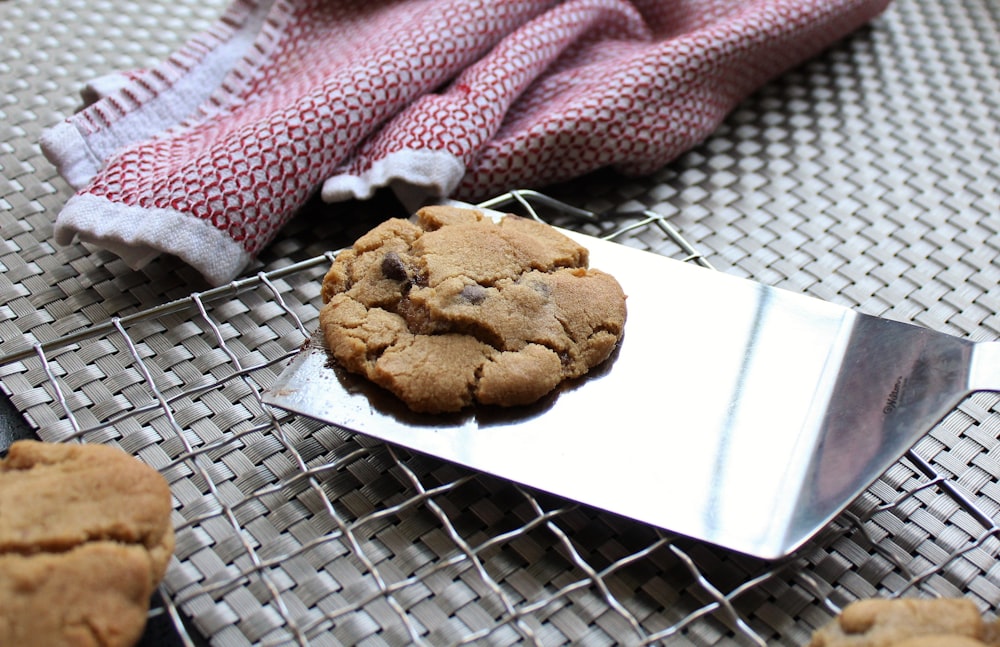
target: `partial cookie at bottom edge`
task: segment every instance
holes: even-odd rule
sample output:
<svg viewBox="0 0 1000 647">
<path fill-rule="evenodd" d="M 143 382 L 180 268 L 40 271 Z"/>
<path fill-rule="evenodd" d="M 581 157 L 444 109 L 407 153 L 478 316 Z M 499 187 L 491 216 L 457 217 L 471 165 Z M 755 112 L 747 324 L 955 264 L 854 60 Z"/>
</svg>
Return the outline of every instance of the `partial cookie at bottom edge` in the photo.
<svg viewBox="0 0 1000 647">
<path fill-rule="evenodd" d="M 807 647 L 997 647 L 1000 642 L 996 624 L 986 622 L 975 604 L 970 600 L 962 598 L 946 599 L 905 599 L 866 599 L 853 602 L 826 625 L 815 631 Z"/>
<path fill-rule="evenodd" d="M 128 647 L 142 637 L 152 593 L 163 576 L 174 547 L 174 535 L 170 517 L 172 504 L 169 486 L 156 470 L 122 451 L 109 446 L 18 441 L 12 445 L 0 468 L 0 644 L 90 647 Z"/>
</svg>

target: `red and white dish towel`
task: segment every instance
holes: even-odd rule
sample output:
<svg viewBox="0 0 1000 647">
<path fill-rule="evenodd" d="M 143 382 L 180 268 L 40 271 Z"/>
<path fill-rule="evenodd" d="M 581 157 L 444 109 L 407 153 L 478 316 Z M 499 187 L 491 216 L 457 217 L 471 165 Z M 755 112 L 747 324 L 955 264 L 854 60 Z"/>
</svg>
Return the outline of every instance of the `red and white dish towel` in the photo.
<svg viewBox="0 0 1000 647">
<path fill-rule="evenodd" d="M 609 166 L 634 174 L 651 173 L 706 137 L 736 104 L 766 81 L 814 55 L 882 12 L 890 0 L 356 0 L 234 0 L 217 22 L 155 68 L 99 78 L 84 89 L 86 108 L 42 134 L 42 151 L 76 191 L 56 219 L 55 238 L 62 245 L 78 238 L 114 251 L 136 269 L 163 252 L 176 255 L 198 269 L 211 284 L 233 280 L 317 190 L 327 202 L 368 197 L 379 187 L 391 187 L 402 195 L 477 199 L 515 188 L 537 188 Z"/>
</svg>

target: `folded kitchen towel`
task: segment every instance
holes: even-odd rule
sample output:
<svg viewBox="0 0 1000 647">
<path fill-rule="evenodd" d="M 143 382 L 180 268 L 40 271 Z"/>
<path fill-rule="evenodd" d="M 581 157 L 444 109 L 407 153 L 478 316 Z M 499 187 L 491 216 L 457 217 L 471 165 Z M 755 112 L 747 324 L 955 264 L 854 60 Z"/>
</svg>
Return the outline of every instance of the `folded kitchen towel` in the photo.
<svg viewBox="0 0 1000 647">
<path fill-rule="evenodd" d="M 211 283 L 223 283 L 235 277 L 365 135 L 416 97 L 435 88 L 486 53 L 503 36 L 554 3 L 537 0 L 428 0 L 415 2 L 296 0 L 236 0 L 215 25 L 189 42 L 164 63 L 136 77 L 43 135 L 42 149 L 77 192 L 62 209 L 55 226 L 56 241 L 64 244 L 76 237 L 110 248 L 136 268 L 163 252 L 175 254 L 199 269 Z"/>
<path fill-rule="evenodd" d="M 379 186 L 414 187 L 426 194 L 473 200 L 510 189 L 567 180 L 608 165 L 635 175 L 656 170 L 710 134 L 737 103 L 769 79 L 807 59 L 884 10 L 888 2 L 881 0 L 640 1 L 573 0 L 561 4 L 506 37 L 486 56 L 462 72 L 445 90 L 423 95 L 369 138 L 324 184 L 323 195 L 328 201 L 369 195 Z"/>
<path fill-rule="evenodd" d="M 194 266 L 214 285 L 233 280 L 309 197 L 319 190 L 327 201 L 366 197 L 386 185 L 407 196 L 476 198 L 511 188 L 538 187 L 611 165 L 630 173 L 650 173 L 708 135 L 740 100 L 770 78 L 808 58 L 880 13 L 889 0 L 568 0 L 411 0 L 407 1 L 235 0 L 217 22 L 155 68 L 102 78 L 84 88 L 91 104 L 42 135 L 42 150 L 77 191 L 56 218 L 55 241 L 65 245 L 78 238 L 112 250 L 137 269 L 160 253 L 174 254 Z"/>
</svg>

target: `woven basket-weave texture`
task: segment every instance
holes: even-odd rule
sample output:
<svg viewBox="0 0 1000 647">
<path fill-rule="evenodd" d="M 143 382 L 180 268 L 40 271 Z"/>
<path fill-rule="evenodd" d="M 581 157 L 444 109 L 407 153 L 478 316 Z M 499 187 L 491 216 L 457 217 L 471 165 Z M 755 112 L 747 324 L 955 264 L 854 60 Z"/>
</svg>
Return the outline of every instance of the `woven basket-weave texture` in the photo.
<svg viewBox="0 0 1000 647">
<path fill-rule="evenodd" d="M 51 241 L 53 220 L 72 192 L 38 150 L 38 134 L 77 108 L 81 83 L 103 73 L 152 65 L 218 16 L 221 1 L 1 0 L 0 22 L 0 385 L 41 439 L 115 444 L 161 470 L 173 488 L 178 547 L 160 592 L 181 636 L 218 645 L 582 644 L 801 645 L 851 599 L 875 596 L 966 596 L 993 618 L 1000 603 L 1000 412 L 996 393 L 969 396 L 827 528 L 794 555 L 777 563 L 748 558 L 265 407 L 260 397 L 316 324 L 327 254 L 401 207 L 389 196 L 339 205 L 310 204 L 266 251 L 245 282 L 210 292 L 192 269 L 164 258 L 135 273 L 112 255 L 80 244 L 60 248 Z M 687 255 L 649 213 L 665 218 L 717 270 L 809 294 L 865 312 L 977 340 L 1000 338 L 1000 5 L 992 0 L 896 0 L 884 15 L 811 61 L 771 82 L 739 106 L 710 138 L 655 174 L 637 179 L 605 172 L 544 190 L 548 195 L 603 216 L 596 225 L 553 214 L 560 223 L 600 235 L 623 229 L 618 241 L 676 257 Z M 646 424 L 622 410 L 622 424 Z M 671 429 L 667 414 L 656 428 Z"/>
</svg>

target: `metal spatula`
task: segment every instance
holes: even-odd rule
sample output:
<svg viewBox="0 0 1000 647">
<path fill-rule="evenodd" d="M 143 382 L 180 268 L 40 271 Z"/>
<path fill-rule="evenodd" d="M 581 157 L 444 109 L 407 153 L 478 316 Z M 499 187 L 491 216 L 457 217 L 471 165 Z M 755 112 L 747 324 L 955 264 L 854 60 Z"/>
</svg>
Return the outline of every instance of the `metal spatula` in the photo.
<svg viewBox="0 0 1000 647">
<path fill-rule="evenodd" d="M 793 551 L 831 520 L 972 390 L 1000 390 L 1000 342 L 977 343 L 907 324 L 860 314 L 844 307 L 621 245 L 566 231 L 591 251 L 591 266 L 613 273 L 627 292 L 628 319 L 620 348 L 608 362 L 531 407 L 511 409 L 484 408 L 450 416 L 414 415 L 392 395 L 332 365 L 319 335 L 291 362 L 264 399 L 272 405 L 707 542 L 762 558 L 778 558 Z"/>
</svg>

